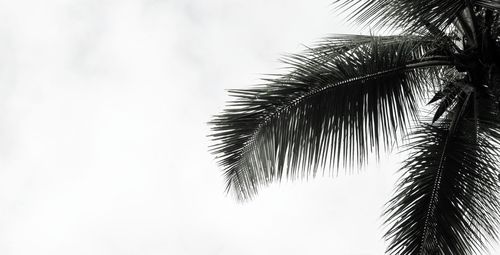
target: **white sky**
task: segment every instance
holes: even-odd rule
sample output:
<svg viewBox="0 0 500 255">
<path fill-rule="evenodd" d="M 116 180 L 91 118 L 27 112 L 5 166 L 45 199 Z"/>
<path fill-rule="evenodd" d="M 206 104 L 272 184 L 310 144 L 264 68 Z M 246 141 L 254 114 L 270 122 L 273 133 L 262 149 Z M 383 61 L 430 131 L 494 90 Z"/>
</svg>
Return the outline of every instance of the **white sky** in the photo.
<svg viewBox="0 0 500 255">
<path fill-rule="evenodd" d="M 224 179 L 208 149 L 209 118 L 221 110 L 227 97 L 224 89 L 245 87 L 259 82 L 259 74 L 277 72 L 282 66 L 277 60 L 283 53 L 300 51 L 302 43 L 309 44 L 329 33 L 357 33 L 361 30 L 345 25 L 329 5 L 331 0 L 301 1 L 278 0 L 90 0 L 12 1 L 0 0 L 0 255 L 113 254 L 225 255 L 330 254 L 363 255 L 384 254 L 380 216 L 384 202 L 389 198 L 393 188 L 394 156 L 356 176 L 318 179 L 300 183 L 274 185 L 266 189 L 252 202 L 241 204 L 224 194 Z"/>
</svg>

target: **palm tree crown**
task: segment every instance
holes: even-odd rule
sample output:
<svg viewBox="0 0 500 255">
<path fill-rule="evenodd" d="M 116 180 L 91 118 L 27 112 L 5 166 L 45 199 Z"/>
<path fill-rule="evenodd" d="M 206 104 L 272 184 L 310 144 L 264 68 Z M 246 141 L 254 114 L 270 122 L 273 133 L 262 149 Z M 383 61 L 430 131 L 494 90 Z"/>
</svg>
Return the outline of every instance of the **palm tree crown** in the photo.
<svg viewBox="0 0 500 255">
<path fill-rule="evenodd" d="M 230 91 L 234 98 L 222 113 L 212 119 L 212 136 L 215 142 L 212 148 L 224 170 L 228 191 L 245 201 L 255 195 L 260 187 L 283 178 L 297 179 L 324 173 L 325 169 L 335 173 L 339 169 L 358 169 L 367 163 L 368 155 L 390 150 L 395 142 L 404 145 L 411 153 L 400 169 L 402 175 L 393 198 L 388 202 L 384 214 L 387 231 L 385 236 L 390 242 L 386 252 L 390 254 L 480 254 L 486 251 L 490 242 L 496 240 L 500 217 L 498 156 L 500 141 L 500 2 L 496 0 L 365 0 L 343 1 L 337 0 L 334 5 L 341 10 L 353 12 L 349 20 L 387 31 L 404 31 L 397 35 L 386 36 L 364 35 L 337 35 L 326 38 L 303 53 L 287 57 L 284 61 L 292 67 L 287 74 L 272 76 L 262 85 L 247 89 Z"/>
</svg>

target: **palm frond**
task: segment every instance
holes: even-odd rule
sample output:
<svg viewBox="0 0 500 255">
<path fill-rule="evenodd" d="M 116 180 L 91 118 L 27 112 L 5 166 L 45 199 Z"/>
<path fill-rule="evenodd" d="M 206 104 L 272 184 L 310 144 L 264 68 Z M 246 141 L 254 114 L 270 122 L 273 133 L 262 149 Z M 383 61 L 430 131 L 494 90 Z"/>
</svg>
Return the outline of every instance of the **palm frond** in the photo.
<svg viewBox="0 0 500 255">
<path fill-rule="evenodd" d="M 463 119 L 454 132 L 451 127 L 452 123 L 446 120 L 436 125 L 423 124 L 413 136 L 411 145 L 412 154 L 401 169 L 404 173 L 394 197 L 389 203 L 385 215 L 387 219 L 386 224 L 391 225 L 385 236 L 392 241 L 387 249 L 390 254 L 417 254 L 421 255 L 432 254 L 483 254 L 489 242 L 497 238 L 497 228 L 500 217 L 499 189 L 496 146 L 498 146 L 498 123 L 486 122 L 481 124 L 488 132 L 477 132 L 477 121 Z"/>
<path fill-rule="evenodd" d="M 495 0 L 475 0 L 474 3 L 485 8 L 491 9 L 496 11 L 500 11 L 500 2 Z"/>
<path fill-rule="evenodd" d="M 269 80 L 268 84 L 251 89 L 230 91 L 235 98 L 223 113 L 214 117 L 212 138 L 216 141 L 213 149 L 225 171 L 229 189 L 240 199 L 250 198 L 257 193 L 259 187 L 284 177 L 293 179 L 316 175 L 319 168 L 337 169 L 341 166 L 352 169 L 362 166 L 369 152 L 377 152 L 390 146 L 398 136 L 398 132 L 404 132 L 416 113 L 417 100 L 433 81 L 436 67 L 453 64 L 447 56 L 426 56 L 427 52 L 435 47 L 435 42 L 423 37 L 344 37 L 330 38 L 331 48 L 325 43 L 310 49 L 307 54 L 291 56 L 287 61 L 294 68 L 289 74 Z"/>
<path fill-rule="evenodd" d="M 400 170 L 402 174 L 394 196 L 389 202 L 384 213 L 388 227 L 385 237 L 390 241 L 388 254 L 430 255 L 483 254 L 492 240 L 497 240 L 500 221 L 500 173 L 498 169 L 500 140 L 500 7 L 498 0 L 430 0 L 426 1 L 406 0 L 335 0 L 334 5 L 342 11 L 352 11 L 350 19 L 375 29 L 385 29 L 403 34 L 398 36 L 336 35 L 328 37 L 301 54 L 286 57 L 284 61 L 289 67 L 286 74 L 269 76 L 265 84 L 248 89 L 230 91 L 233 99 L 222 113 L 214 117 L 212 123 L 213 150 L 224 169 L 228 191 L 240 199 L 252 198 L 261 187 L 284 178 L 296 179 L 328 173 L 336 174 L 343 168 L 349 171 L 362 169 L 370 155 L 376 155 L 397 145 L 408 134 L 419 113 L 433 107 L 427 122 L 419 125 L 406 142 L 410 155 Z M 420 108 L 420 102 L 430 100 L 427 106 Z"/>
<path fill-rule="evenodd" d="M 435 113 L 432 120 L 433 123 L 439 119 L 443 114 L 451 109 L 460 101 L 466 100 L 471 94 L 473 90 L 472 86 L 462 81 L 452 81 L 447 83 L 442 91 L 438 91 L 431 101 L 431 102 L 436 101 L 440 101 L 436 108 Z"/>
<path fill-rule="evenodd" d="M 451 24 L 465 8 L 469 7 L 467 1 L 445 0 L 431 0 L 425 1 L 403 0 L 357 0 L 351 1 L 337 0 L 333 3 L 342 11 L 349 11 L 351 14 L 349 20 L 357 22 L 365 25 L 369 25 L 373 28 L 378 29 L 384 28 L 395 29 L 405 29 L 406 32 L 412 32 L 419 31 L 430 24 L 436 27 L 443 28 Z"/>
</svg>

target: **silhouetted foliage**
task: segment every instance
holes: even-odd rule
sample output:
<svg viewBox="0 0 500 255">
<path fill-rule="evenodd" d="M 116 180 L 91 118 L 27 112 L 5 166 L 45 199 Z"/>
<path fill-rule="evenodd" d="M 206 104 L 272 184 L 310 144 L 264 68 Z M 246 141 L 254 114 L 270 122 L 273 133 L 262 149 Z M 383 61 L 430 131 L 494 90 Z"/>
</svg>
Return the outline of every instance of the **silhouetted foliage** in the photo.
<svg viewBox="0 0 500 255">
<path fill-rule="evenodd" d="M 222 113 L 214 117 L 212 123 L 214 144 L 212 149 L 224 170 L 228 191 L 243 200 L 255 195 L 260 187 L 283 178 L 298 179 L 316 175 L 320 171 L 357 170 L 367 163 L 368 155 L 390 150 L 395 141 L 410 151 L 410 156 L 400 169 L 402 177 L 399 181 L 394 198 L 389 201 L 385 213 L 389 254 L 480 254 L 486 251 L 490 242 L 497 239 L 497 230 L 500 218 L 498 157 L 500 136 L 500 2 L 496 0 L 427 0 L 366 0 L 340 1 L 334 3 L 337 9 L 351 13 L 348 20 L 390 32 L 403 31 L 398 35 L 386 36 L 364 35 L 337 35 L 326 38 L 303 53 L 290 56 L 284 61 L 293 68 L 289 73 L 271 77 L 266 84 L 247 89 L 230 91 L 234 98 Z M 433 107 L 430 116 L 427 109 Z"/>
</svg>

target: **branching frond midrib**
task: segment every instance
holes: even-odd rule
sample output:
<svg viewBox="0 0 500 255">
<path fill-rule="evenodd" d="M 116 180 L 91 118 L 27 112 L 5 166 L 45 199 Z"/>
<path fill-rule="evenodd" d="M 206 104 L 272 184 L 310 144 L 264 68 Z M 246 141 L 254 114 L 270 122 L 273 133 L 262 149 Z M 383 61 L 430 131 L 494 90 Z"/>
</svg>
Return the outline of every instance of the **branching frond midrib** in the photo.
<svg viewBox="0 0 500 255">
<path fill-rule="evenodd" d="M 432 241 L 432 245 L 444 245 L 441 238 L 445 238 L 449 241 L 458 237 L 450 247 L 439 246 L 438 250 L 444 254 L 472 254 L 472 250 L 483 249 L 481 240 L 485 238 L 496 238 L 496 233 L 492 229 L 498 222 L 498 190 L 499 186 L 495 172 L 496 159 L 485 154 L 492 146 L 491 142 L 486 140 L 483 134 L 476 143 L 467 130 L 474 127 L 473 121 L 464 120 L 468 125 L 456 130 L 460 132 L 452 135 L 447 131 L 449 123 L 445 126 L 434 127 L 429 125 L 424 126 L 411 145 L 416 151 L 407 161 L 403 169 L 408 171 L 404 178 L 400 179 L 400 184 L 395 197 L 388 203 L 386 224 L 391 223 L 392 227 L 385 235 L 393 240 L 387 250 L 392 254 L 427 254 L 424 249 L 431 240 L 427 239 L 430 230 L 433 234 L 446 235 Z M 432 201 L 434 193 L 434 187 L 432 193 L 418 201 L 415 192 L 424 188 L 419 186 L 429 182 L 431 176 L 434 183 L 440 178 L 444 178 L 446 191 L 438 191 L 441 200 Z M 443 206 L 447 208 L 452 205 L 448 200 L 455 201 L 451 212 L 459 221 L 456 227 L 465 226 L 471 226 L 461 230 L 455 229 L 458 233 L 453 234 L 439 231 L 454 227 L 447 225 L 436 217 L 453 217 L 444 215 Z M 417 219 L 425 204 L 427 212 L 430 206 L 440 206 L 440 215 L 430 215 L 441 223 L 437 225 L 429 224 L 429 216 L 424 219 Z M 439 155 L 443 156 L 443 151 L 446 156 L 439 164 L 442 170 L 440 173 L 436 172 L 439 166 L 427 161 Z M 460 165 L 460 155 L 466 156 L 468 161 L 463 161 Z M 460 194 L 452 192 L 469 192 L 465 198 Z M 466 181 L 466 183 L 455 183 L 456 187 L 450 185 L 457 181 Z M 426 179 L 418 176 L 424 174 Z M 424 164 L 428 164 L 430 168 L 426 168 Z M 455 215 L 457 213 L 464 215 L 462 216 Z M 432 192 L 428 188 L 426 192 Z M 463 253 L 457 253 L 460 249 Z M 463 168 L 458 170 L 454 167 Z M 446 172 L 442 172 L 444 168 Z"/>
<path fill-rule="evenodd" d="M 328 94 L 341 88 L 350 88 L 356 84 L 354 91 L 368 93 L 372 83 L 385 77 L 393 77 L 406 83 L 403 78 L 411 74 L 416 83 L 423 79 L 426 75 L 416 79 L 417 70 L 430 70 L 436 67 L 454 65 L 453 60 L 449 56 L 429 55 L 428 50 L 437 46 L 429 37 L 412 36 L 407 40 L 403 37 L 372 37 L 363 36 L 357 38 L 352 48 L 339 52 L 333 59 L 326 55 L 330 62 L 324 62 L 322 54 L 316 54 L 315 49 L 309 49 L 312 55 L 318 58 L 319 62 L 308 57 L 294 57 L 296 70 L 281 78 L 269 80 L 270 84 L 263 88 L 244 90 L 235 90 L 231 92 L 242 100 L 232 101 L 233 108 L 227 109 L 227 114 L 217 116 L 213 122 L 216 131 L 213 136 L 223 143 L 212 148 L 219 156 L 220 162 L 227 168 L 225 173 L 229 186 L 250 183 L 259 180 L 238 180 L 242 171 L 248 171 L 246 155 L 260 150 L 256 142 L 262 130 L 269 130 L 269 125 L 301 107 L 306 103 L 311 104 L 313 98 L 322 98 L 318 95 Z M 365 144 L 364 138 L 347 141 L 351 143 L 358 143 L 361 147 L 372 148 L 382 142 L 375 133 L 393 131 L 404 123 L 404 114 L 400 111 L 407 111 L 415 106 L 410 101 L 402 103 L 397 101 L 403 99 L 396 94 L 388 94 L 383 97 L 397 97 L 392 99 L 396 101 L 385 102 L 383 106 L 377 105 L 366 105 L 366 107 L 386 107 L 381 114 L 385 114 L 380 121 L 385 124 L 381 126 L 373 119 L 378 113 L 366 120 L 366 134 L 371 136 L 369 143 Z M 292 161 L 299 160 L 312 163 L 320 160 L 318 148 L 326 148 L 329 138 L 316 140 L 315 156 L 306 158 L 292 157 Z M 332 148 L 338 157 L 349 158 L 354 157 L 352 145 Z M 261 155 L 268 160 L 276 160 L 268 157 L 286 157 L 287 151 L 295 154 L 299 152 L 285 144 L 278 156 L 269 151 Z M 350 60 L 355 60 L 359 67 L 349 67 Z M 353 120 L 346 119 L 334 125 L 346 125 L 340 123 Z M 236 128 L 242 132 L 236 136 Z M 298 167 L 295 163 L 288 167 Z M 265 176 L 266 183 L 270 180 Z M 414 96 L 420 96 L 420 91 Z M 321 162 L 326 162 L 324 156 Z M 360 132 L 357 137 L 364 135 Z M 415 92 L 405 91 L 410 94 Z M 250 125 L 243 126 L 246 122 Z M 334 139 L 339 139 L 337 134 Z M 393 93 L 388 91 L 382 93 Z M 325 131 L 327 136 L 329 131 Z"/>
<path fill-rule="evenodd" d="M 398 67 L 388 70 L 381 71 L 374 73 L 358 77 L 354 77 L 346 80 L 331 84 L 325 86 L 317 87 L 298 97 L 293 100 L 287 104 L 274 110 L 271 114 L 267 115 L 264 120 L 257 129 L 267 124 L 274 116 L 279 115 L 283 111 L 298 104 L 305 99 L 313 96 L 326 90 L 328 90 L 338 86 L 348 85 L 352 83 L 365 81 L 363 80 L 375 79 L 382 76 L 401 71 L 411 71 L 418 68 L 428 68 L 438 66 L 447 66 L 445 65 L 453 66 L 452 58 L 445 56 L 436 56 L 417 60 L 404 66 Z"/>
<path fill-rule="evenodd" d="M 452 120 L 449 127 L 449 131 L 445 138 L 444 143 L 442 147 L 442 151 L 440 156 L 436 171 L 436 176 L 433 185 L 432 192 L 430 196 L 429 203 L 426 213 L 424 224 L 424 229 L 422 233 L 420 246 L 419 250 L 419 254 L 423 255 L 424 253 L 426 238 L 428 238 L 429 232 L 432 227 L 430 223 L 431 218 L 434 217 L 436 206 L 438 202 L 438 193 L 440 189 L 441 181 L 443 174 L 445 161 L 450 139 L 453 139 L 454 132 L 457 125 L 463 117 L 464 110 L 468 106 L 470 93 L 469 93 L 461 105 L 457 104 L 454 112 L 452 115 Z"/>
<path fill-rule="evenodd" d="M 353 78 L 336 83 L 316 88 L 299 97 L 298 97 L 285 105 L 276 109 L 264 118 L 262 122 L 260 122 L 248 141 L 246 143 L 241 153 L 243 154 L 251 149 L 252 144 L 255 142 L 255 137 L 263 127 L 269 123 L 274 118 L 278 116 L 283 112 L 290 108 L 295 106 L 305 99 L 308 98 L 313 97 L 317 94 L 327 90 L 332 89 L 338 86 L 342 86 L 357 82 L 361 82 L 365 80 L 374 79 L 393 73 L 403 71 L 411 71 L 420 68 L 427 68 L 439 66 L 453 65 L 452 61 L 449 57 L 443 56 L 435 56 L 417 60 L 404 66 L 398 67 L 388 70 Z"/>
</svg>

